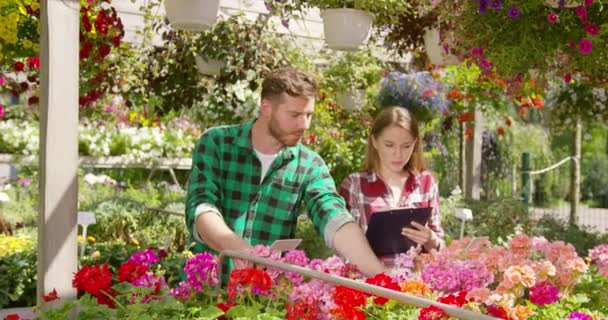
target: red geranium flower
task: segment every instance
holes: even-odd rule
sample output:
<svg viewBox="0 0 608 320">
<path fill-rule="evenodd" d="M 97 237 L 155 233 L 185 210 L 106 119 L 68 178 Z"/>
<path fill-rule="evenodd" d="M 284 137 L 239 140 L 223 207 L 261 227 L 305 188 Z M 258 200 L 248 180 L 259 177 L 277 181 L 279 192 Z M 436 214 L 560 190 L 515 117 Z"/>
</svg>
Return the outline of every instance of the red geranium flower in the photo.
<svg viewBox="0 0 608 320">
<path fill-rule="evenodd" d="M 36 69 L 36 70 L 40 68 L 40 61 L 39 57 L 31 57 L 27 59 L 27 64 L 29 69 Z"/>
<path fill-rule="evenodd" d="M 433 305 L 421 309 L 418 319 L 421 320 L 445 320 L 449 319 L 449 316 L 441 309 L 435 306 L 431 306 Z"/>
<path fill-rule="evenodd" d="M 17 314 L 9 314 L 3 318 L 5 319 L 3 320 L 19 320 L 21 319 L 19 315 Z"/>
<path fill-rule="evenodd" d="M 230 299 L 232 300 L 236 298 L 237 289 L 244 287 L 249 288 L 250 292 L 261 293 L 265 293 L 272 287 L 272 281 L 269 275 L 264 270 L 252 268 L 243 269 L 235 270 L 231 272 L 227 290 Z"/>
<path fill-rule="evenodd" d="M 50 302 L 59 299 L 56 289 L 54 288 L 49 294 L 45 295 L 43 295 L 43 300 L 46 302 Z"/>
<path fill-rule="evenodd" d="M 388 289 L 393 290 L 400 292 L 401 290 L 399 284 L 394 281 L 391 277 L 383 273 L 381 273 L 371 278 L 366 279 L 366 283 L 374 285 Z M 374 299 L 374 303 L 380 305 L 384 305 L 389 299 L 382 297 L 377 297 Z"/>
<path fill-rule="evenodd" d="M 338 320 L 364 320 L 366 319 L 365 314 L 363 311 L 356 308 L 350 307 L 344 306 L 346 307 L 338 307 L 334 308 L 331 310 L 331 314 L 334 315 L 335 319 Z"/>
<path fill-rule="evenodd" d="M 25 66 L 23 62 L 18 61 L 16 62 L 15 62 L 13 66 L 13 70 L 16 72 L 20 72 L 24 70 Z"/>
<path fill-rule="evenodd" d="M 126 281 L 131 282 L 136 280 L 148 271 L 148 266 L 138 264 L 134 262 L 126 262 L 121 265 L 118 271 L 118 279 L 120 283 Z"/>
<path fill-rule="evenodd" d="M 333 299 L 336 304 L 341 307 L 348 307 L 352 308 L 366 305 L 366 300 L 367 296 L 366 294 L 358 290 L 342 286 L 337 286 L 334 290 L 333 295 Z"/>
<path fill-rule="evenodd" d="M 467 122 L 473 120 L 474 116 L 472 112 L 466 112 L 464 113 L 463 113 L 458 116 L 457 115 L 457 120 L 460 124 L 461 123 Z"/>
<path fill-rule="evenodd" d="M 72 286 L 78 290 L 87 292 L 97 297 L 103 296 L 103 292 L 109 292 L 111 286 L 112 274 L 107 263 L 102 266 L 98 265 L 90 266 L 83 266 L 74 276 Z"/>
<path fill-rule="evenodd" d="M 316 300 L 310 300 L 312 301 L 299 300 L 296 302 L 288 303 L 286 306 L 286 320 L 316 320 L 320 312 Z"/>
</svg>

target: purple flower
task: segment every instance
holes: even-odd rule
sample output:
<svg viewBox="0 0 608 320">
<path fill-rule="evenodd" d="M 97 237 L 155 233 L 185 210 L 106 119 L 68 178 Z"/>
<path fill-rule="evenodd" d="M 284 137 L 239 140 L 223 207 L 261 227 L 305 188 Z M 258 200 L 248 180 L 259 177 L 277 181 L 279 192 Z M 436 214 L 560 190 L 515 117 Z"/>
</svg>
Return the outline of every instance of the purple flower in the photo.
<svg viewBox="0 0 608 320">
<path fill-rule="evenodd" d="M 483 56 L 484 52 L 484 49 L 479 47 L 473 47 L 471 50 L 471 52 L 472 56 L 476 57 L 480 57 Z"/>
<path fill-rule="evenodd" d="M 586 24 L 587 22 L 588 17 L 586 8 L 582 6 L 578 7 L 577 6 L 576 11 L 577 15 L 579 16 L 582 22 Z"/>
<path fill-rule="evenodd" d="M 593 42 L 590 40 L 586 39 L 582 39 L 579 43 L 578 48 L 579 52 L 583 54 L 587 55 L 591 53 L 593 48 Z"/>
<path fill-rule="evenodd" d="M 593 317 L 587 314 L 575 311 L 573 313 L 572 311 L 568 317 L 568 319 L 585 320 L 593 320 Z"/>
<path fill-rule="evenodd" d="M 556 23 L 558 21 L 559 17 L 556 13 L 552 12 L 547 15 L 547 21 L 552 24 Z"/>
<path fill-rule="evenodd" d="M 485 71 L 487 71 L 491 69 L 493 65 L 492 64 L 492 63 L 485 59 L 481 59 L 479 65 L 479 67 Z"/>
<path fill-rule="evenodd" d="M 593 35 L 597 35 L 599 32 L 599 27 L 595 24 L 588 24 L 585 26 L 585 30 L 588 34 Z"/>
<path fill-rule="evenodd" d="M 503 6 L 503 1 L 501 0 L 492 0 L 490 3 L 490 8 L 494 10 L 498 10 L 502 8 Z"/>
<path fill-rule="evenodd" d="M 515 19 L 519 18 L 521 14 L 521 10 L 519 7 L 515 6 L 511 6 L 508 10 L 508 16 L 514 19 Z"/>
<path fill-rule="evenodd" d="M 1 103 L 0 105 L 0 119 L 2 119 L 3 118 L 5 113 L 4 111 L 4 107 Z"/>
<path fill-rule="evenodd" d="M 205 284 L 214 285 L 218 284 L 218 262 L 215 260 L 213 255 L 207 252 L 197 254 L 188 260 L 185 265 L 184 270 L 186 274 L 186 285 L 197 292 L 201 292 Z"/>
<path fill-rule="evenodd" d="M 30 185 L 32 183 L 32 179 L 28 178 L 23 178 L 18 181 L 19 184 L 24 187 Z M 0 106 L 1 108 L 1 104 Z M 1 115 L 0 117 L 1 119 Z"/>
<path fill-rule="evenodd" d="M 486 12 L 487 11 L 488 1 L 486 0 L 479 0 L 479 8 L 478 12 L 482 14 Z"/>
<path fill-rule="evenodd" d="M 158 258 L 152 249 L 146 249 L 148 250 L 140 251 L 135 253 L 129 258 L 128 262 L 133 262 L 141 265 L 145 265 L 149 267 L 153 264 L 157 262 L 158 262 Z"/>
<path fill-rule="evenodd" d="M 286 28 L 287 29 L 289 29 L 289 19 L 281 19 L 281 22 L 282 26 Z"/>
<path fill-rule="evenodd" d="M 529 298 L 531 302 L 539 306 L 542 306 L 547 304 L 551 304 L 557 301 L 559 297 L 560 292 L 558 288 L 554 286 L 548 281 L 545 280 L 536 284 L 530 288 L 529 294 Z"/>
</svg>

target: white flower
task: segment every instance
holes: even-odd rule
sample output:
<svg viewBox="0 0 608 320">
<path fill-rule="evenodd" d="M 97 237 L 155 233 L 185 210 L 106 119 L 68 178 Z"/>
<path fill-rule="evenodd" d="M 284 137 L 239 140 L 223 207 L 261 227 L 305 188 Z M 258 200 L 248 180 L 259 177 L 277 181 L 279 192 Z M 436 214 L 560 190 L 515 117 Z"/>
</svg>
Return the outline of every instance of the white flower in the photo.
<svg viewBox="0 0 608 320">
<path fill-rule="evenodd" d="M 9 202 L 10 199 L 7 193 L 3 192 L 0 192 L 0 202 Z"/>
</svg>

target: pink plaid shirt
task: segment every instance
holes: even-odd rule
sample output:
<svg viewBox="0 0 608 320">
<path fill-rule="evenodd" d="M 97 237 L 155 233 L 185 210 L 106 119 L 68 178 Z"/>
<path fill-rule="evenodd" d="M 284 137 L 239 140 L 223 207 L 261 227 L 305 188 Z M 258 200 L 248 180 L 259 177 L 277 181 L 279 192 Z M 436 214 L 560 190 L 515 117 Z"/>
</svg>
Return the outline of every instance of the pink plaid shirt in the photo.
<svg viewBox="0 0 608 320">
<path fill-rule="evenodd" d="M 365 233 L 368 222 L 374 212 L 380 209 L 391 207 L 393 197 L 392 193 L 385 183 L 373 172 L 368 172 L 364 171 L 351 174 L 345 178 L 339 189 L 340 195 L 345 199 L 347 207 L 351 214 L 360 225 Z M 417 175 L 411 172 L 404 185 L 401 197 L 397 203 L 397 207 L 416 208 L 429 207 L 433 208 L 431 217 L 427 226 L 432 229 L 442 241 L 441 246 L 443 246 L 444 232 L 441 226 L 441 221 L 438 186 L 432 174 L 428 171 L 424 171 Z M 386 263 L 389 257 L 382 257 Z"/>
</svg>

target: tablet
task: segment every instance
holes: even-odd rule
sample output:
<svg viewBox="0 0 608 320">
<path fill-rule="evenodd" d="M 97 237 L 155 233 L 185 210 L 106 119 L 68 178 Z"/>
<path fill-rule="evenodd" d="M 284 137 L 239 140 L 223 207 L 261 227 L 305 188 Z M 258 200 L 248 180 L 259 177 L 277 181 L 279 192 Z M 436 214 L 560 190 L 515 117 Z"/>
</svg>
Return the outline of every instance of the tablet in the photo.
<svg viewBox="0 0 608 320">
<path fill-rule="evenodd" d="M 366 232 L 366 236 L 371 247 L 375 254 L 379 257 L 385 255 L 396 254 L 406 252 L 413 246 L 416 246 L 416 242 L 402 235 L 402 227 L 412 227 L 411 222 L 414 221 L 424 225 L 429 221 L 432 211 L 432 207 L 426 208 L 396 208 L 384 209 L 374 212 L 371 216 Z"/>
</svg>

